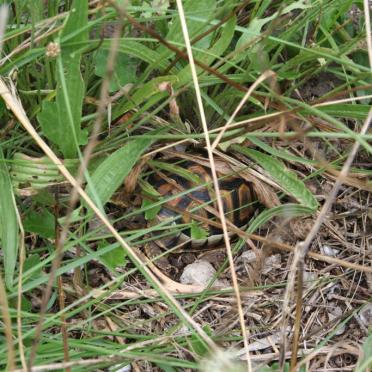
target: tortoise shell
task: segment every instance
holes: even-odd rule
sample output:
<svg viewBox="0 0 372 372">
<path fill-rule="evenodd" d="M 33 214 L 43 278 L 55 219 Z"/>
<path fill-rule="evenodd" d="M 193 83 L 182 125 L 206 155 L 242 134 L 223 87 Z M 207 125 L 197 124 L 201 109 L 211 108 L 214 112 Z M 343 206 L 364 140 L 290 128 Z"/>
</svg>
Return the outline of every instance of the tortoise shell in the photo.
<svg viewBox="0 0 372 372">
<path fill-rule="evenodd" d="M 176 173 L 169 170 L 163 170 L 150 176 L 148 181 L 167 202 L 163 204 L 156 216 L 155 223 L 162 223 L 169 227 L 169 231 L 176 231 L 171 235 L 162 233 L 162 238 L 156 238 L 156 242 L 161 248 L 168 249 L 179 246 L 185 249 L 202 249 L 212 247 L 223 241 L 222 229 L 207 223 L 211 220 L 218 222 L 220 218 L 216 218 L 217 204 L 213 185 L 213 181 L 210 169 L 190 160 L 181 162 L 174 167 L 182 171 Z M 236 226 L 241 228 L 246 226 L 253 215 L 255 210 L 254 203 L 257 197 L 252 184 L 235 174 L 225 176 L 218 174 L 225 216 L 231 222 Z M 204 236 L 200 238 L 192 237 L 193 227 L 198 222 L 198 231 L 202 231 Z M 168 159 L 168 163 L 173 165 L 180 159 Z"/>
</svg>

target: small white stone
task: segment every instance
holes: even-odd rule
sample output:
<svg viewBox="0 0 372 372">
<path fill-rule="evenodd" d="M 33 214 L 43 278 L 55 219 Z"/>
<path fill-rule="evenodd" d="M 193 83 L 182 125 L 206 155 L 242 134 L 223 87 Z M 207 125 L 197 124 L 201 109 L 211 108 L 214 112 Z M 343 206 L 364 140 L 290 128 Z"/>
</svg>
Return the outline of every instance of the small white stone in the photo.
<svg viewBox="0 0 372 372">
<path fill-rule="evenodd" d="M 267 274 L 274 269 L 279 269 L 281 266 L 281 255 L 279 254 L 275 254 L 266 258 L 263 269 L 263 274 Z"/>
<path fill-rule="evenodd" d="M 132 368 L 130 364 L 127 365 L 118 369 L 114 369 L 117 368 L 121 365 L 117 365 L 113 367 L 114 368 L 109 370 L 115 370 L 117 372 L 131 372 L 132 370 Z"/>
<path fill-rule="evenodd" d="M 331 247 L 327 245 L 324 245 L 320 247 L 321 253 L 327 256 L 329 256 L 334 257 L 338 255 L 339 251 L 340 250 Z"/>
<path fill-rule="evenodd" d="M 330 322 L 338 317 L 341 317 L 343 313 L 343 311 L 340 306 L 334 306 L 328 314 Z M 336 328 L 338 329 L 335 331 L 335 335 L 341 335 L 345 332 L 346 328 L 346 326 L 345 325 L 339 326 L 339 324 Z"/>
<path fill-rule="evenodd" d="M 317 273 L 308 271 L 304 271 L 303 273 L 303 277 L 304 287 L 306 288 L 310 288 L 314 283 L 318 276 L 317 277 Z"/>
<path fill-rule="evenodd" d="M 242 253 L 241 257 L 245 263 L 252 263 L 256 261 L 256 254 L 251 250 L 250 250 Z"/>
<path fill-rule="evenodd" d="M 361 321 L 367 328 L 372 325 L 372 303 L 369 303 L 369 304 L 363 307 L 359 313 L 359 316 Z"/>
<path fill-rule="evenodd" d="M 199 285 L 206 286 L 210 281 L 216 272 L 214 268 L 210 263 L 206 261 L 201 260 L 193 263 L 185 267 L 180 279 L 180 283 L 184 284 Z"/>
</svg>

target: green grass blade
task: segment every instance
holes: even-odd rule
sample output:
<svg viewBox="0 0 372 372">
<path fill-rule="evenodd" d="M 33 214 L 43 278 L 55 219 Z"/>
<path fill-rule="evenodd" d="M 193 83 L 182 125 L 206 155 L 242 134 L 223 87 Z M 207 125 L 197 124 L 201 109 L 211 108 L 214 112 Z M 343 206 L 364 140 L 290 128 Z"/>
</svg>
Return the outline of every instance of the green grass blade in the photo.
<svg viewBox="0 0 372 372">
<path fill-rule="evenodd" d="M 318 110 L 334 117 L 347 118 L 363 120 L 366 118 L 370 109 L 370 105 L 362 104 L 333 104 L 335 105 L 323 106 L 318 106 Z"/>
<path fill-rule="evenodd" d="M 77 156 L 79 145 L 84 145 L 87 141 L 87 132 L 81 129 L 81 123 L 82 107 L 85 90 L 85 85 L 80 71 L 81 57 L 81 52 L 77 51 L 71 52 L 70 48 L 66 48 L 58 58 L 56 67 L 57 83 L 57 87 L 56 102 L 51 102 L 45 99 L 42 105 L 42 110 L 38 116 L 44 135 L 51 141 L 57 145 L 59 149 L 63 154 L 65 158 L 73 158 Z M 87 23 L 87 1 L 75 1 L 61 36 L 62 37 L 79 29 L 84 27 Z M 87 32 L 77 34 L 72 41 L 85 41 L 87 38 Z"/>
<path fill-rule="evenodd" d="M 364 342 L 362 349 L 363 350 L 363 354 L 361 358 L 359 360 L 355 371 L 358 372 L 362 372 L 370 370 L 371 367 L 372 369 L 372 352 L 371 354 L 372 346 L 372 334 L 370 334 Z"/>
<path fill-rule="evenodd" d="M 94 190 L 88 186 L 87 191 L 88 195 L 98 202 L 102 206 L 106 203 L 121 184 L 125 178 L 130 172 L 140 156 L 154 140 L 150 137 L 145 138 L 138 138 L 129 142 L 119 149 L 114 152 L 99 165 L 92 175 L 91 180 Z"/>
<path fill-rule="evenodd" d="M 250 157 L 267 171 L 270 175 L 287 193 L 295 198 L 301 204 L 309 208 L 314 211 L 318 208 L 318 202 L 302 181 L 293 173 L 286 168 L 283 163 L 276 159 L 260 152 L 237 145 L 233 145 L 232 148 L 237 151 L 242 153 Z"/>
<path fill-rule="evenodd" d="M 3 152 L 0 146 L 0 227 L 0 233 L 1 245 L 4 257 L 5 282 L 7 287 L 11 289 L 17 260 L 18 246 L 18 236 L 19 230 L 17 216 L 16 206 L 10 178 Z"/>
<path fill-rule="evenodd" d="M 253 233 L 260 227 L 270 220 L 275 217 L 297 217 L 311 214 L 314 212 L 311 208 L 304 206 L 296 204 L 287 204 L 279 206 L 263 211 L 249 224 L 248 230 L 247 228 L 247 233 Z"/>
</svg>

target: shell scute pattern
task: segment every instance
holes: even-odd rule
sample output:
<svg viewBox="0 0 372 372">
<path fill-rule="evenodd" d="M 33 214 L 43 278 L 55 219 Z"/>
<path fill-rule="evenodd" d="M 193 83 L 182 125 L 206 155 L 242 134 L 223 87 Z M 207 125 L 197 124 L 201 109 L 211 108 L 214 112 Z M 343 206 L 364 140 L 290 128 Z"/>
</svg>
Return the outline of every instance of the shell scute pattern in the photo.
<svg viewBox="0 0 372 372">
<path fill-rule="evenodd" d="M 198 176 L 201 182 L 199 185 L 191 181 L 189 177 L 182 176 L 171 172 L 167 170 L 161 172 L 165 177 L 155 174 L 149 176 L 149 181 L 162 197 L 172 197 L 169 201 L 165 203 L 158 213 L 156 219 L 157 222 L 162 222 L 167 219 L 171 220 L 170 225 L 185 224 L 189 224 L 193 222 L 190 213 L 181 213 L 186 211 L 201 217 L 205 220 L 218 220 L 206 205 L 217 210 L 217 205 L 211 172 L 208 168 L 191 161 L 185 161 L 178 165 L 191 174 Z M 255 212 L 252 204 L 257 198 L 253 188 L 253 185 L 237 175 L 225 176 L 218 175 L 220 179 L 219 183 L 222 196 L 223 205 L 226 218 L 238 227 L 245 227 Z M 218 227 L 201 222 L 201 226 L 207 233 L 207 238 L 203 239 L 192 239 L 190 227 L 180 230 L 172 236 L 155 240 L 157 244 L 166 249 L 182 244 L 184 248 L 207 248 L 212 247 L 222 241 L 222 231 Z M 179 195 L 179 194 L 191 189 L 190 193 Z"/>
</svg>

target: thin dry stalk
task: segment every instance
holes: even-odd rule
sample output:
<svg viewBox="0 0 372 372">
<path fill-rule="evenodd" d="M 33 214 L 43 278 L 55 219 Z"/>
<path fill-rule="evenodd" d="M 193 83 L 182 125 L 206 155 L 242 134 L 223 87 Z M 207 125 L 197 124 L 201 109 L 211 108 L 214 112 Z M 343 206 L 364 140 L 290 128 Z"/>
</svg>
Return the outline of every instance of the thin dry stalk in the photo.
<svg viewBox="0 0 372 372">
<path fill-rule="evenodd" d="M 206 120 L 196 69 L 191 47 L 190 40 L 183 7 L 181 0 L 177 0 L 177 6 L 183 34 L 185 42 L 193 80 L 197 100 L 202 123 L 211 170 L 217 202 L 226 248 L 230 266 L 231 276 L 236 297 L 238 311 L 244 345 L 246 352 L 248 372 L 252 370 L 251 362 L 249 357 L 248 346 L 248 336 L 245 324 L 244 314 L 242 308 L 242 304 L 234 263 L 225 217 L 223 208 L 223 204 L 220 191 L 217 174 L 214 162 L 214 157 L 208 133 L 208 127 Z"/>
<path fill-rule="evenodd" d="M 18 342 L 19 354 L 21 361 L 22 366 L 26 371 L 27 367 L 27 364 L 25 355 L 25 351 L 23 343 L 22 330 L 23 323 L 22 320 L 22 288 L 23 272 L 24 264 L 26 256 L 25 247 L 25 234 L 21 217 L 17 207 L 14 199 L 15 210 L 16 210 L 18 224 L 20 231 L 20 236 L 19 245 L 20 243 L 19 252 L 19 266 L 18 279 L 17 302 L 17 322 Z"/>
<path fill-rule="evenodd" d="M 6 5 L 1 5 L 0 8 L 0 51 L 2 51 L 3 41 L 4 43 L 4 36 L 6 28 L 8 16 L 8 6 Z"/>
<path fill-rule="evenodd" d="M 370 18 L 369 7 L 370 5 L 368 0 L 364 0 L 363 2 L 364 8 L 365 24 L 366 30 L 366 38 L 368 50 L 369 61 L 371 70 L 372 70 L 372 43 L 371 26 L 371 22 Z"/>
<path fill-rule="evenodd" d="M 291 370 L 295 370 L 297 362 L 297 355 L 299 347 L 299 340 L 301 325 L 301 320 L 303 300 L 303 275 L 304 267 L 303 262 L 300 262 L 297 272 L 297 279 L 296 302 L 296 308 L 295 315 L 294 332 L 292 348 L 291 355 L 291 361 L 290 366 Z"/>
<path fill-rule="evenodd" d="M 313 105 L 312 107 L 319 107 L 326 106 L 343 103 L 353 102 L 363 100 L 367 100 L 372 98 L 372 95 L 363 95 L 365 96 L 360 96 L 342 99 L 324 102 Z"/>
<path fill-rule="evenodd" d="M 69 351 L 68 340 L 67 325 L 65 315 L 63 311 L 65 308 L 65 296 L 63 286 L 63 281 L 62 276 L 59 276 L 57 281 L 58 291 L 59 304 L 59 308 L 61 312 L 60 318 L 61 324 L 61 331 L 63 342 L 64 362 L 69 362 L 70 358 L 69 357 Z M 55 222 L 55 237 L 56 251 L 60 250 L 59 246 L 61 245 L 60 236 L 60 228 L 58 223 L 59 213 L 59 207 L 58 188 L 55 197 L 55 206 L 54 210 L 55 216 L 54 214 Z M 66 372 L 71 372 L 71 368 L 66 368 Z"/>
<path fill-rule="evenodd" d="M 15 352 L 13 343 L 12 324 L 9 312 L 9 308 L 7 298 L 7 296 L 3 280 L 0 274 L 0 306 L 4 325 L 3 327 L 8 351 L 7 356 L 7 365 L 9 370 L 15 370 Z"/>
</svg>

